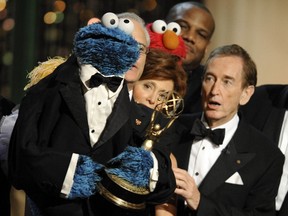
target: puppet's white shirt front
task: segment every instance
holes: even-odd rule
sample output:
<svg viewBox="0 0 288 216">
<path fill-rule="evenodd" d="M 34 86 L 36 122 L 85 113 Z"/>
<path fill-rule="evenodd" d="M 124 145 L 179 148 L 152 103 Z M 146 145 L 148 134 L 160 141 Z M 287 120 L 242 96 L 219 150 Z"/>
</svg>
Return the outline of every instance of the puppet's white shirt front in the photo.
<svg viewBox="0 0 288 216">
<path fill-rule="evenodd" d="M 93 66 L 89 65 L 82 65 L 80 72 L 80 78 L 83 83 L 85 88 L 84 91 L 84 96 L 86 104 L 87 117 L 89 128 L 90 143 L 92 147 L 98 140 L 106 124 L 107 119 L 111 113 L 115 102 L 123 86 L 123 81 L 115 92 L 109 90 L 105 84 L 101 85 L 98 87 L 90 88 L 89 83 L 91 76 L 99 72 Z"/>
</svg>

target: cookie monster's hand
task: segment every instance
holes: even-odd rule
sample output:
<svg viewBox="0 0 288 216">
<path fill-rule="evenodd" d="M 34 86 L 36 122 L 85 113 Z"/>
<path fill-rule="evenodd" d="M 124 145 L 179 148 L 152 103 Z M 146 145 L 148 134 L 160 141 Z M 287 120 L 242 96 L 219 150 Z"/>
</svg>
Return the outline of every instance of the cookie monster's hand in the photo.
<svg viewBox="0 0 288 216">
<path fill-rule="evenodd" d="M 92 195 L 97 191 L 96 186 L 97 182 L 100 182 L 102 178 L 99 176 L 98 172 L 100 172 L 104 167 L 104 166 L 95 162 L 89 157 L 84 155 L 80 155 L 78 161 L 73 181 L 73 185 L 70 194 L 68 195 L 68 199 L 82 198 L 86 198 Z"/>
<path fill-rule="evenodd" d="M 154 166 L 153 158 L 151 152 L 137 147 L 128 146 L 125 151 L 120 154 L 108 162 L 106 171 L 108 174 L 112 174 L 117 176 L 127 181 L 135 186 L 140 187 L 149 188 L 150 180 L 150 171 Z"/>
</svg>

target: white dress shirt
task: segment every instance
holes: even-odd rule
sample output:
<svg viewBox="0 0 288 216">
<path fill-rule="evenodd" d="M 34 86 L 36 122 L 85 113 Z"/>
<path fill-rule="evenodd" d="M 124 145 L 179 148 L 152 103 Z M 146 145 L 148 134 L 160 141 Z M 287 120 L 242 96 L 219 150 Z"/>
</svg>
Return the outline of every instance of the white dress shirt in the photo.
<svg viewBox="0 0 288 216">
<path fill-rule="evenodd" d="M 285 156 L 285 160 L 283 168 L 283 171 L 280 183 L 278 190 L 278 193 L 276 199 L 276 208 L 277 212 L 281 207 L 288 190 L 288 112 L 286 109 L 285 115 L 283 119 L 282 127 L 279 139 L 279 143 L 278 146 L 281 151 Z"/>
<path fill-rule="evenodd" d="M 91 88 L 89 86 L 89 81 L 92 75 L 99 73 L 95 68 L 90 65 L 81 65 L 80 78 L 84 85 L 86 89 L 84 96 L 86 103 L 87 118 L 89 127 L 90 143 L 92 147 L 98 140 L 105 126 L 108 117 L 111 113 L 115 102 L 123 86 L 123 79 L 118 89 L 114 92 L 108 89 L 106 85 L 101 85 L 97 87 Z"/>
<path fill-rule="evenodd" d="M 231 139 L 235 132 L 238 126 L 239 120 L 239 116 L 236 114 L 230 121 L 220 126 L 213 128 L 212 130 L 219 128 L 225 128 L 225 137 L 222 144 L 218 146 L 212 143 L 209 139 L 205 138 L 199 141 L 198 140 L 193 142 L 190 154 L 189 164 L 188 168 L 188 172 L 194 179 L 198 187 L 199 186 L 209 171 L 216 161 L 220 155 L 222 151 L 227 145 Z M 208 125 L 204 120 L 204 118 L 202 114 L 202 121 L 208 129 Z"/>
</svg>

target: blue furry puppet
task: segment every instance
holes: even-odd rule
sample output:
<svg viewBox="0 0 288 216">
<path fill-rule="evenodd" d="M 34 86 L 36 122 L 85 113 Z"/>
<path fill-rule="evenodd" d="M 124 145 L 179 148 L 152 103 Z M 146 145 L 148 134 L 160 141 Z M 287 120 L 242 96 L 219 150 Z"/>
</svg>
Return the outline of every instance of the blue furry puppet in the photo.
<svg viewBox="0 0 288 216">
<path fill-rule="evenodd" d="M 106 13 L 102 19 L 102 23 L 94 23 L 80 29 L 80 31 L 76 34 L 74 42 L 74 53 L 81 65 L 89 64 L 96 68 L 101 74 L 107 77 L 119 77 L 123 78 L 125 72 L 129 70 L 139 57 L 139 51 L 138 44 L 130 35 L 133 29 L 128 23 L 122 23 L 119 19 L 119 26 L 117 26 L 117 17 L 112 13 Z M 153 159 L 148 151 L 134 147 L 128 147 L 122 154 L 109 162 L 109 164 L 118 162 L 115 169 L 109 171 L 121 178 L 123 178 L 131 183 L 136 183 L 137 186 L 145 187 L 149 187 L 150 170 L 153 166 Z M 77 197 L 84 198 L 94 194 L 97 189 L 96 183 L 102 180 L 101 172 L 104 168 L 104 166 L 95 162 L 89 156 L 80 155 L 75 173 L 73 186 L 69 195 L 68 198 L 72 199 Z"/>
<path fill-rule="evenodd" d="M 138 111 L 134 101 L 130 101 L 127 86 L 124 80 L 124 73 L 134 66 L 140 55 L 139 44 L 131 35 L 134 31 L 134 22 L 127 18 L 122 19 L 111 13 L 107 13 L 102 18 L 102 22 L 96 22 L 82 28 L 75 34 L 73 53 L 65 62 L 52 66 L 50 71 L 45 71 L 45 66 L 51 64 L 41 64 L 36 73 L 32 73 L 30 77 L 43 77 L 37 84 L 31 82 L 20 104 L 19 113 L 9 144 L 9 153 L 8 157 L 9 177 L 13 186 L 17 189 L 23 189 L 26 193 L 28 202 L 33 206 L 33 202 L 44 215 L 88 215 L 83 213 L 89 208 L 96 211 L 103 206 L 102 200 L 104 200 L 104 209 L 113 211 L 112 215 L 118 214 L 119 207 L 101 198 L 103 188 L 98 187 L 101 185 L 110 190 L 105 184 L 107 175 L 112 174 L 137 186 L 149 187 L 150 171 L 154 164 L 153 154 L 143 149 L 135 147 L 142 145 L 134 140 L 134 130 L 145 133 L 145 125 L 142 118 L 142 124 L 135 128 L 135 115 L 138 119 Z M 96 77 L 105 81 L 112 78 L 115 85 L 120 80 L 120 84 L 115 93 L 111 88 L 110 84 L 104 82 L 97 87 L 92 87 L 91 78 L 97 74 L 102 76 Z M 95 116 L 91 115 L 90 109 L 97 110 L 99 103 L 90 100 L 92 97 L 111 104 L 100 107 L 99 111 L 111 108 L 107 114 Z M 168 194 L 173 193 L 175 188 L 174 184 L 170 186 L 170 181 L 165 176 L 156 182 L 167 185 L 167 190 L 162 199 L 166 198 Z M 104 126 L 98 132 L 100 136 L 93 136 L 93 122 L 98 127 Z M 165 160 L 160 151 L 155 153 L 159 164 Z M 164 174 L 169 170 L 159 166 Z M 151 197 L 155 194 L 157 189 L 162 191 L 162 187 L 157 187 Z M 42 72 L 49 75 L 44 78 Z M 88 107 L 96 104 L 97 108 Z"/>
</svg>

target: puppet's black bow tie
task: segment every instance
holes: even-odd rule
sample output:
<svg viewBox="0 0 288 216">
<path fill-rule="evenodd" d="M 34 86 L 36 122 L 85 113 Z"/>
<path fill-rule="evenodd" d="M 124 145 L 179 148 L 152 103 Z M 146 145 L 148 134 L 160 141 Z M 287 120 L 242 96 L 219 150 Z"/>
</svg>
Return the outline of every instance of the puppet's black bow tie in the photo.
<svg viewBox="0 0 288 216">
<path fill-rule="evenodd" d="M 195 139 L 202 139 L 206 137 L 210 139 L 213 143 L 217 145 L 221 145 L 223 142 L 225 134 L 225 129 L 218 129 L 212 130 L 208 128 L 206 128 L 204 124 L 198 119 L 194 122 L 192 129 L 190 133 L 195 136 Z"/>
<path fill-rule="evenodd" d="M 110 90 L 114 92 L 115 92 L 121 83 L 122 79 L 123 78 L 117 77 L 105 77 L 98 73 L 92 75 L 90 79 L 90 83 L 89 83 L 90 88 L 97 87 L 103 83 L 105 83 Z"/>
</svg>

